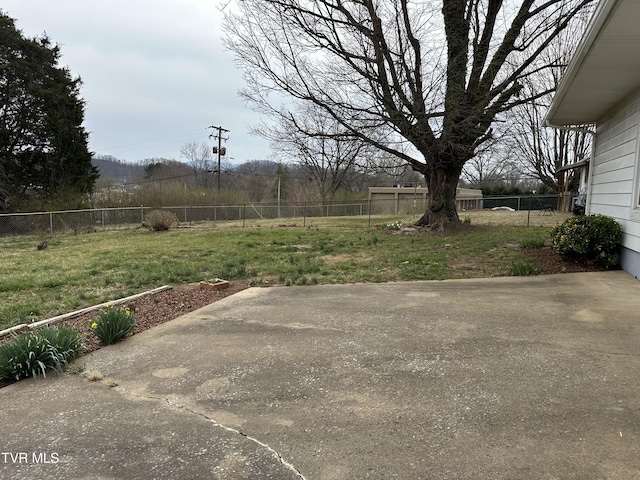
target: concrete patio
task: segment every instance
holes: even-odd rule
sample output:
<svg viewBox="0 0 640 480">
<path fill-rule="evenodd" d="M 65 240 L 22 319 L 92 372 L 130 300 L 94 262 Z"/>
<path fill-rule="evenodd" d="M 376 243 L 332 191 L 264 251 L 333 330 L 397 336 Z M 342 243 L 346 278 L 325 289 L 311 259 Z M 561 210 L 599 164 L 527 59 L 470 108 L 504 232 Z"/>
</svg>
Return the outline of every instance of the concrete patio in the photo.
<svg viewBox="0 0 640 480">
<path fill-rule="evenodd" d="M 0 390 L 2 437 L 0 445 L 0 477 L 8 479 L 307 479 L 312 480 L 415 479 L 640 479 L 640 283 L 622 271 L 613 272 L 445 281 L 249 289 L 185 316 L 78 359 L 65 375 L 24 381 Z"/>
</svg>

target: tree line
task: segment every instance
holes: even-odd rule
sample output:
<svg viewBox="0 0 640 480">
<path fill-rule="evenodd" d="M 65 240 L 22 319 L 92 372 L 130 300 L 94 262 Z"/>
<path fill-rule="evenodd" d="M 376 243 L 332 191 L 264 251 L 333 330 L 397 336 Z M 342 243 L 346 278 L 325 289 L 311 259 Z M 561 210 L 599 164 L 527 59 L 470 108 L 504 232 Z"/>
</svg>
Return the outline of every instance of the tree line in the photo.
<svg viewBox="0 0 640 480">
<path fill-rule="evenodd" d="M 400 171 L 393 175 L 383 171 L 350 168 L 343 171 L 338 171 L 339 181 L 331 178 L 333 171 L 314 176 L 308 167 L 299 162 L 285 163 L 268 160 L 253 160 L 234 165 L 223 162 L 220 170 L 222 191 L 217 193 L 217 162 L 212 157 L 206 161 L 201 158 L 195 163 L 163 158 L 146 159 L 133 164 L 108 156 L 96 156 L 93 161 L 100 174 L 93 197 L 101 207 L 135 205 L 144 198 L 144 204 L 149 204 L 149 200 L 164 203 L 183 204 L 186 199 L 188 204 L 223 203 L 268 203 L 278 201 L 300 203 L 340 201 L 357 198 L 366 198 L 368 186 L 421 185 L 421 178 L 409 170 Z"/>
<path fill-rule="evenodd" d="M 312 197 L 325 201 L 362 190 L 373 182 L 385 184 L 422 182 L 429 188 L 428 205 L 419 223 L 441 229 L 458 220 L 454 196 L 460 183 L 477 188 L 496 188 L 518 175 L 534 176 L 546 189 L 571 189 L 576 175 L 561 167 L 588 157 L 589 136 L 545 129 L 543 119 L 551 97 L 596 0 L 446 0 L 417 3 L 401 0 L 387 5 L 371 0 L 343 3 L 324 0 L 244 0 L 226 13 L 224 41 L 245 73 L 246 85 L 241 94 L 267 121 L 254 127 L 254 133 L 270 140 L 275 162 L 259 160 L 219 169 L 207 145 L 193 142 L 182 147 L 182 162 L 172 159 L 148 159 L 128 182 L 131 191 L 169 183 L 210 193 L 220 177 L 227 191 L 238 191 L 251 202 L 273 197 L 276 179 L 280 198 L 302 199 Z M 58 65 L 60 50 L 46 35 L 27 39 L 15 26 L 15 21 L 0 11 L 0 210 L 27 209 L 57 201 L 69 208 L 88 201 L 91 193 L 117 192 L 116 184 L 106 185 L 87 148 L 87 134 L 83 129 L 84 103 L 79 91 L 82 80 Z"/>
</svg>

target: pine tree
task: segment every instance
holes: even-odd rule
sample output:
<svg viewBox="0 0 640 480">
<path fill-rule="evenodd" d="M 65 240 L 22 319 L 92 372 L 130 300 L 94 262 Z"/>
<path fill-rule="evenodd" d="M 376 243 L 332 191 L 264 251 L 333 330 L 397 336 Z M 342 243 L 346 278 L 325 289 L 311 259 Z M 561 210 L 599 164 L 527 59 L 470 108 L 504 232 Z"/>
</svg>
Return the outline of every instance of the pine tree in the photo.
<svg viewBox="0 0 640 480">
<path fill-rule="evenodd" d="M 75 202 L 91 191 L 99 173 L 91 164 L 91 154 L 88 149 L 88 136 L 82 124 L 84 119 L 84 101 L 80 95 L 81 79 L 72 77 L 68 68 L 59 67 L 60 47 L 53 45 L 48 37 L 27 38 L 16 28 L 14 20 L 0 10 L 0 209 L 16 209 L 34 199 L 71 199 Z"/>
</svg>

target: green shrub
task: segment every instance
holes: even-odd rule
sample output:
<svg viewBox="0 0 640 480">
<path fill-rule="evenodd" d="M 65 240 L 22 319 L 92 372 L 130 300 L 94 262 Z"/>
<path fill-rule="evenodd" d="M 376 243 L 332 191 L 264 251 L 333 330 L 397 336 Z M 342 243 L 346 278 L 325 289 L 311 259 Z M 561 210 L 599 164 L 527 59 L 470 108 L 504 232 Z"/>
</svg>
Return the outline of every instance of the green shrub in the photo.
<svg viewBox="0 0 640 480">
<path fill-rule="evenodd" d="M 0 379 L 12 381 L 31 376 L 35 377 L 39 375 L 46 376 L 46 371 L 53 369 L 59 372 L 71 360 L 76 357 L 82 347 L 82 338 L 78 331 L 72 328 L 45 327 L 37 331 L 19 335 L 14 335 L 13 340 L 0 346 Z"/>
<path fill-rule="evenodd" d="M 622 237 L 621 225 L 611 218 L 603 215 L 593 215 L 591 216 L 578 216 L 568 219 L 560 225 L 553 228 L 551 232 L 551 241 L 553 250 L 562 257 L 580 262 L 590 261 L 608 268 L 618 266 L 620 244 Z"/>
<path fill-rule="evenodd" d="M 154 231 L 164 231 L 168 230 L 179 223 L 177 216 L 173 213 L 168 211 L 162 210 L 153 210 L 145 215 L 144 225 L 150 228 Z"/>
<path fill-rule="evenodd" d="M 132 333 L 135 327 L 135 320 L 134 315 L 129 308 L 125 307 L 115 308 L 108 305 L 106 309 L 101 311 L 98 318 L 90 325 L 93 332 L 105 345 L 109 345 L 118 342 L 131 333 Z"/>
</svg>

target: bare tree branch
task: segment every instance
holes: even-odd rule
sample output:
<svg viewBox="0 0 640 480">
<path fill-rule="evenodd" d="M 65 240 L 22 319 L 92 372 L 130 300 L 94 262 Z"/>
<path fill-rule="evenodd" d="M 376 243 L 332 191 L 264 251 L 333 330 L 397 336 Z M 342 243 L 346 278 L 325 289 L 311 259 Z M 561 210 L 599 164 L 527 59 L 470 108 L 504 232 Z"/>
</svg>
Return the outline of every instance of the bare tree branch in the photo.
<svg viewBox="0 0 640 480">
<path fill-rule="evenodd" d="M 492 136 L 491 126 L 498 114 L 546 94 L 547 90 L 523 90 L 523 84 L 530 77 L 558 65 L 557 59 L 543 56 L 563 31 L 571 26 L 575 18 L 595 4 L 595 0 L 447 0 L 417 3 L 405 0 L 241 0 L 234 12 L 227 13 L 224 26 L 226 46 L 235 52 L 238 63 L 244 70 L 247 85 L 242 94 L 259 110 L 279 117 L 295 103 L 308 103 L 323 111 L 345 132 L 403 161 L 425 176 L 430 192 L 430 201 L 423 221 L 429 223 L 457 220 L 454 200 L 456 185 L 464 166 Z M 412 149 L 398 148 L 378 133 L 383 124 L 387 133 L 410 144 Z"/>
</svg>

